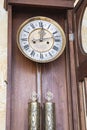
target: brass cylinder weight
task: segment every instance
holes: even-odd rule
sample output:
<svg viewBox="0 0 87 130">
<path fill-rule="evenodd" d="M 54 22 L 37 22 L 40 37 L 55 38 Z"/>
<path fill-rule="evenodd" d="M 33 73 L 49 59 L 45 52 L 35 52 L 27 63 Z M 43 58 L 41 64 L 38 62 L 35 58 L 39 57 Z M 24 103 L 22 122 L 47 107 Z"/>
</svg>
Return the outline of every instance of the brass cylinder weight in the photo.
<svg viewBox="0 0 87 130">
<path fill-rule="evenodd" d="M 51 92 L 46 93 L 48 94 L 46 98 L 48 101 L 44 104 L 45 118 L 45 130 L 55 130 L 56 125 L 55 127 L 56 124 L 55 113 L 55 103 L 54 103 L 50 101 L 53 97 Z"/>
<path fill-rule="evenodd" d="M 32 99 L 33 101 L 28 103 L 28 130 L 40 130 L 40 103 L 39 103 L 36 101 Z"/>
</svg>

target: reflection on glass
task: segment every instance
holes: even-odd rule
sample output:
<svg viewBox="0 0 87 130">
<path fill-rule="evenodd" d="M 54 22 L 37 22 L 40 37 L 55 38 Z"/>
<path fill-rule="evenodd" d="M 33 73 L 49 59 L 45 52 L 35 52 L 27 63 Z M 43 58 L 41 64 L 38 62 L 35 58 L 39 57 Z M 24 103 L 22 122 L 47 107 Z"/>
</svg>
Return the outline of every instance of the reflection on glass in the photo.
<svg viewBox="0 0 87 130">
<path fill-rule="evenodd" d="M 75 0 L 74 5 L 75 7 L 76 5 L 79 1 L 80 0 Z"/>
<path fill-rule="evenodd" d="M 81 31 L 82 41 L 82 46 L 85 53 L 87 53 L 87 6 L 86 8 L 83 16 L 82 25 Z"/>
</svg>

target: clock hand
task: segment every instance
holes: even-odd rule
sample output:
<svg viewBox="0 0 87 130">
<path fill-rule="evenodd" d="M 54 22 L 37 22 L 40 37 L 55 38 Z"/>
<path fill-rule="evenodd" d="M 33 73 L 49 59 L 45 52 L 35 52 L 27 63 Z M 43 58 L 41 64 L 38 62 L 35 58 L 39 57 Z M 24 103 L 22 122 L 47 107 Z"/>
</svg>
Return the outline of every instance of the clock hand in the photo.
<svg viewBox="0 0 87 130">
<path fill-rule="evenodd" d="M 34 44 L 36 41 L 41 41 L 41 39 L 33 39 L 34 40 L 32 40 Z M 52 38 L 54 37 L 50 37 L 46 38 L 43 38 L 43 40 L 47 40 Z"/>
<path fill-rule="evenodd" d="M 44 35 L 46 34 L 44 30 L 43 25 L 40 31 L 39 30 L 40 38 L 41 43 L 43 40 Z"/>
</svg>

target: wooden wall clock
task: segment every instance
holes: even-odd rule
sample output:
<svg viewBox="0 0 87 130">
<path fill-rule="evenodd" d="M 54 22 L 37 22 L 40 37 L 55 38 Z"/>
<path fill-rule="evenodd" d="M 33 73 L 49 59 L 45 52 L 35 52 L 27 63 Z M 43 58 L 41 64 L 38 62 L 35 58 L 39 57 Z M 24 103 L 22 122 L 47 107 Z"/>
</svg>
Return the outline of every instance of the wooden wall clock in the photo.
<svg viewBox="0 0 87 130">
<path fill-rule="evenodd" d="M 7 113 L 6 130 L 28 130 L 28 112 L 27 112 L 30 95 L 34 90 L 42 96 L 38 100 L 42 105 L 45 101 L 44 97 L 47 91 L 51 91 L 54 95 L 53 101 L 56 105 L 56 130 L 79 130 L 80 124 L 79 120 L 78 97 L 77 89 L 76 74 L 76 69 L 74 47 L 74 41 L 73 37 L 74 33 L 74 24 L 73 20 L 74 0 L 43 0 L 45 1 L 39 0 L 9 0 L 4 2 L 8 11 L 8 77 L 7 100 Z M 30 46 L 31 49 L 29 53 Z M 26 26 L 29 25 L 29 28 Z"/>
</svg>

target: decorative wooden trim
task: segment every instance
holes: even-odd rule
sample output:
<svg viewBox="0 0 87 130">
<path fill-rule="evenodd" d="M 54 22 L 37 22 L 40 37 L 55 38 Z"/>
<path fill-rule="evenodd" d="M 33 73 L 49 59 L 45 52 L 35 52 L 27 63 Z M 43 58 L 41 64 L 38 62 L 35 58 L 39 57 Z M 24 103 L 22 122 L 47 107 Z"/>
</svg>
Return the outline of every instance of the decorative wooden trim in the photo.
<svg viewBox="0 0 87 130">
<path fill-rule="evenodd" d="M 86 115 L 87 113 L 87 77 L 85 77 L 84 80 L 85 91 L 86 103 Z M 86 126 L 87 128 L 87 123 Z"/>
<path fill-rule="evenodd" d="M 72 98 L 71 93 L 71 89 L 70 85 L 71 87 L 70 80 L 70 66 L 69 53 L 69 47 L 67 43 L 66 50 L 66 71 L 67 83 L 66 81 L 67 87 L 67 98 L 68 102 L 67 100 L 68 104 L 67 103 L 68 107 L 68 118 L 69 126 L 69 130 L 73 130 L 73 123 L 72 110 Z M 66 19 L 65 24 L 66 37 L 66 41 L 68 44 L 68 28 L 67 21 Z"/>
<path fill-rule="evenodd" d="M 82 4 L 82 2 L 87 3 L 87 0 L 79 0 L 74 9 L 75 13 L 77 11 Z"/>
<path fill-rule="evenodd" d="M 82 82 L 83 83 L 79 82 L 79 90 L 78 88 L 79 92 L 79 98 L 80 112 L 80 120 L 81 130 L 86 130 L 86 122 L 85 111 L 86 111 L 84 99 L 85 95 L 84 96 L 84 91 L 85 87 L 84 89 L 85 85 L 84 87 L 84 81 Z"/>
<path fill-rule="evenodd" d="M 75 63 L 76 65 L 75 60 L 74 45 L 74 41 L 69 41 L 69 45 L 70 59 L 70 75 L 71 81 L 70 80 L 71 84 L 72 99 L 72 104 L 73 118 L 73 130 L 80 130 L 79 114 L 78 103 L 78 93 L 77 89 L 76 74 L 76 67 Z M 67 16 L 68 22 L 69 35 L 71 33 L 73 33 L 73 10 L 68 10 Z"/>
<path fill-rule="evenodd" d="M 65 0 L 65 1 L 58 0 L 52 1 L 54 0 L 43 0 L 45 1 L 39 0 L 34 1 L 36 0 L 8 0 L 8 4 L 16 4 L 25 5 L 36 6 L 40 6 L 53 7 L 60 8 L 58 7 L 63 8 L 74 8 L 74 1 L 69 1 Z"/>
<path fill-rule="evenodd" d="M 76 61 L 76 65 L 79 66 L 79 62 L 78 53 L 78 43 L 77 45 L 78 42 L 78 38 L 77 40 L 78 35 L 77 30 L 77 26 L 75 20 L 76 22 L 76 15 L 74 13 L 74 30 L 75 42 L 75 55 Z"/>
<path fill-rule="evenodd" d="M 12 66 L 11 67 L 12 63 L 12 6 L 9 5 L 8 8 L 8 20 L 9 18 L 8 23 L 8 69 L 7 67 L 8 71 L 7 69 L 8 74 L 6 75 L 8 75 L 7 78 L 8 76 L 7 82 L 8 80 L 7 93 L 7 108 L 6 111 L 7 109 L 6 114 L 6 130 L 11 130 L 11 99 L 12 101 L 11 94 L 12 96 L 11 91 L 12 80 L 11 77 L 12 79 L 12 74 L 11 70 Z"/>
<path fill-rule="evenodd" d="M 78 10 L 78 9 L 83 1 L 84 0 L 79 0 L 76 5 L 75 7 L 75 11 Z"/>
</svg>

